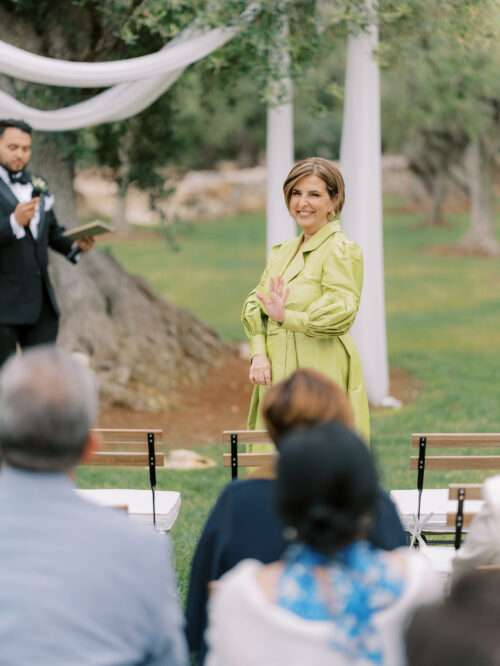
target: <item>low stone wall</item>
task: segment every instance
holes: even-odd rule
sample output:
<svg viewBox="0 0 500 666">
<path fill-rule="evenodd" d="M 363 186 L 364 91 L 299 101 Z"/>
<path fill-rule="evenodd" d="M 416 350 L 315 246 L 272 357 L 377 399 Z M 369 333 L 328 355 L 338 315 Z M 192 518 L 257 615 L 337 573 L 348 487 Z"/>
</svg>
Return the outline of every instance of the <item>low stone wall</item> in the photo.
<svg viewBox="0 0 500 666">
<path fill-rule="evenodd" d="M 169 220 L 179 219 L 193 221 L 211 220 L 243 213 L 260 212 L 265 210 L 266 182 L 266 170 L 264 166 L 244 169 L 237 169 L 230 165 L 226 165 L 215 171 L 199 171 L 187 173 L 175 186 L 175 192 L 159 204 Z M 118 209 L 118 189 L 116 183 L 103 171 L 91 169 L 79 173 L 75 180 L 78 212 L 81 218 L 103 217 L 113 219 Z M 418 201 L 423 195 L 422 187 L 408 169 L 406 159 L 399 155 L 385 155 L 382 161 L 384 194 L 399 195 L 411 201 Z M 132 186 L 128 191 L 126 199 L 126 223 L 139 224 L 149 225 L 158 223 L 158 216 L 149 209 L 148 194 Z"/>
</svg>

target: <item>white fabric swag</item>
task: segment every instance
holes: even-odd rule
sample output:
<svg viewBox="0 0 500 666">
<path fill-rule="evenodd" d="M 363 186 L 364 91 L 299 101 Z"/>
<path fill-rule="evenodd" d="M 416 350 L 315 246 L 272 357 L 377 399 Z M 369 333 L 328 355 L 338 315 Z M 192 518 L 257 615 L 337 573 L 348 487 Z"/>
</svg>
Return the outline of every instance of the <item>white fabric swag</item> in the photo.
<svg viewBox="0 0 500 666">
<path fill-rule="evenodd" d="M 22 103 L 0 90 L 0 116 L 21 117 L 37 130 L 50 131 L 74 130 L 103 123 L 122 120 L 137 114 L 149 106 L 173 85 L 187 66 L 203 58 L 232 39 L 239 31 L 240 27 L 224 27 L 207 30 L 201 30 L 189 27 L 157 53 L 136 58 L 104 63 L 88 63 L 72 62 L 49 58 L 33 54 L 0 41 L 0 73 L 36 83 L 73 87 L 113 87 L 83 102 L 52 111 L 42 111 Z M 253 2 L 241 16 L 247 22 L 252 20 L 260 5 Z"/>
<path fill-rule="evenodd" d="M 60 60 L 34 54 L 0 41 L 0 60 L 2 72 L 14 78 L 48 85 L 72 87 L 104 87 L 163 75 L 168 72 L 184 67 L 204 57 L 233 37 L 236 29 L 223 27 L 192 35 L 188 40 L 184 39 L 173 40 L 156 53 L 135 58 L 109 62 L 88 63 Z"/>
</svg>

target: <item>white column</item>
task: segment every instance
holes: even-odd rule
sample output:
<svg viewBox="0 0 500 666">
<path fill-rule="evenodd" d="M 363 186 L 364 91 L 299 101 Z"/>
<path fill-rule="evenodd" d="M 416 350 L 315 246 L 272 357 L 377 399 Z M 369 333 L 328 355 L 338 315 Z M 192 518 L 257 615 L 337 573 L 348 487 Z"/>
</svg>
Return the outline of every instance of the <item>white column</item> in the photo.
<svg viewBox="0 0 500 666">
<path fill-rule="evenodd" d="M 360 353 L 369 400 L 374 405 L 390 405 L 397 402 L 389 397 L 389 376 L 386 335 L 384 289 L 381 161 L 380 104 L 380 87 L 378 66 L 373 57 L 373 51 L 378 42 L 378 31 L 375 22 L 370 30 L 348 38 L 344 113 L 341 148 L 341 165 L 346 184 L 346 203 L 341 217 L 347 236 L 361 246 L 364 257 L 365 275 L 361 306 L 352 333 Z"/>
<path fill-rule="evenodd" d="M 295 223 L 290 216 L 284 202 L 282 187 L 285 178 L 293 164 L 294 157 L 293 110 L 293 88 L 289 75 L 290 59 L 288 47 L 288 23 L 286 14 L 282 14 L 281 27 L 277 32 L 273 50 L 271 54 L 271 66 L 279 75 L 277 80 L 271 82 L 268 94 L 270 101 L 267 113 L 266 161 L 267 173 L 266 210 L 267 227 L 266 236 L 267 253 L 273 245 L 293 238 L 296 233 Z"/>
<path fill-rule="evenodd" d="M 267 113 L 267 145 L 266 152 L 267 174 L 266 211 L 267 226 L 266 247 L 268 252 L 274 244 L 293 238 L 296 233 L 295 223 L 289 214 L 284 201 L 282 186 L 285 178 L 293 164 L 294 153 L 293 144 L 293 106 L 290 102 L 274 107 L 269 107 Z"/>
</svg>

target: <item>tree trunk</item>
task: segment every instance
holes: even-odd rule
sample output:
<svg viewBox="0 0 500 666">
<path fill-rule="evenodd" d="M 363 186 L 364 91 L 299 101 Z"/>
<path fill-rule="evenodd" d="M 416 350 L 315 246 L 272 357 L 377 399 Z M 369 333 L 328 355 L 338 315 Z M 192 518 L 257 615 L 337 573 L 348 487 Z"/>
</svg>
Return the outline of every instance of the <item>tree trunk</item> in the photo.
<svg viewBox="0 0 500 666">
<path fill-rule="evenodd" d="M 428 226 L 446 226 L 447 223 L 443 208 L 447 192 L 447 176 L 442 172 L 438 172 L 435 177 L 431 193 L 431 203 L 428 221 Z"/>
<path fill-rule="evenodd" d="M 418 153 L 414 147 L 407 162 L 411 173 L 419 180 L 423 187 L 425 194 L 422 202 L 425 207 L 426 215 L 424 222 L 424 226 L 445 226 L 447 222 L 444 215 L 443 208 L 447 192 L 447 177 L 445 169 L 439 170 L 436 165 L 434 160 L 431 159 L 427 153 Z"/>
<path fill-rule="evenodd" d="M 488 140 L 486 136 L 481 136 L 469 146 L 467 157 L 467 166 L 471 205 L 470 225 L 468 230 L 459 242 L 459 246 L 471 251 L 496 256 L 500 254 L 500 245 L 495 237 L 493 219 L 492 184 L 493 157 L 488 147 Z"/>
<path fill-rule="evenodd" d="M 117 202 L 113 217 L 113 224 L 116 229 L 124 232 L 128 231 L 128 225 L 126 215 L 128 186 L 130 182 L 130 169 L 129 150 L 131 149 L 132 139 L 131 132 L 127 130 L 120 143 L 118 154 L 119 154 L 120 165 L 117 171 Z"/>
<path fill-rule="evenodd" d="M 117 194 L 116 205 L 114 209 L 112 223 L 114 228 L 118 231 L 124 232 L 128 231 L 128 225 L 126 216 L 127 208 L 127 196 L 129 181 L 127 177 L 120 175 L 117 179 Z"/>
</svg>

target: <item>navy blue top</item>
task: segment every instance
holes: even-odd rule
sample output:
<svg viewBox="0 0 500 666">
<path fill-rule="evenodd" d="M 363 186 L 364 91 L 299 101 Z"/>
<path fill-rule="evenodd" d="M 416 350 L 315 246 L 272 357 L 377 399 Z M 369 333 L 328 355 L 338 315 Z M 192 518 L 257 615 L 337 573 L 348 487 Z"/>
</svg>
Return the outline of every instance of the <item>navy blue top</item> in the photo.
<svg viewBox="0 0 500 666">
<path fill-rule="evenodd" d="M 199 654 L 199 664 L 203 663 L 206 651 L 204 637 L 207 621 L 208 583 L 216 580 L 242 560 L 250 558 L 269 563 L 279 560 L 288 544 L 283 537 L 283 525 L 274 508 L 274 480 L 268 479 L 235 480 L 223 489 L 206 522 L 196 549 L 191 569 L 186 610 L 186 632 L 190 650 Z M 390 550 L 409 544 L 394 504 L 387 493 L 380 489 L 374 521 L 367 540 L 379 549 Z"/>
</svg>

